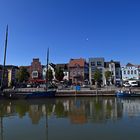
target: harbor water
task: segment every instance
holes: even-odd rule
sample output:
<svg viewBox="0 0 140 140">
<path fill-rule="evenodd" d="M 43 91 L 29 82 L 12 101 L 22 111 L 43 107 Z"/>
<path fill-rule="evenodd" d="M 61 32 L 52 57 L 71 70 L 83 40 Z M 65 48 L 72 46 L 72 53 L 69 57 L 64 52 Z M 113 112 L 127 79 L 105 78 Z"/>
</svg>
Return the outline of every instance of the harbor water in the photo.
<svg viewBox="0 0 140 140">
<path fill-rule="evenodd" d="M 140 128 L 140 98 L 128 98 L 102 97 L 70 97 L 68 98 L 55 98 L 51 99 L 29 100 L 17 100 L 13 101 L 9 100 L 0 100 L 0 140 L 62 140 L 139 140 L 140 138 L 139 132 Z"/>
</svg>

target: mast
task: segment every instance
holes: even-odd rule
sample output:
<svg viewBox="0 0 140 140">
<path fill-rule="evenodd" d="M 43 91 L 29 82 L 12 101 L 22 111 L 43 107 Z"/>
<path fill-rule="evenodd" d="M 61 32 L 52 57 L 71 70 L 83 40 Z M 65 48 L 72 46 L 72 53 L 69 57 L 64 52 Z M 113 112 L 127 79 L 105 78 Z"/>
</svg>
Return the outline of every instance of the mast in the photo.
<svg viewBox="0 0 140 140">
<path fill-rule="evenodd" d="M 5 69 L 6 59 L 7 48 L 8 36 L 8 26 L 7 24 L 6 31 L 6 35 L 5 44 L 4 57 L 3 67 L 2 71 L 2 75 L 1 86 L 1 90 L 3 90 L 3 85 L 5 73 Z"/>
<path fill-rule="evenodd" d="M 49 61 L 49 49 L 48 47 L 47 54 L 47 60 L 46 71 L 47 69 L 46 76 L 46 89 L 48 89 L 48 81 L 49 83 L 48 71 L 49 67 L 48 69 Z"/>
</svg>

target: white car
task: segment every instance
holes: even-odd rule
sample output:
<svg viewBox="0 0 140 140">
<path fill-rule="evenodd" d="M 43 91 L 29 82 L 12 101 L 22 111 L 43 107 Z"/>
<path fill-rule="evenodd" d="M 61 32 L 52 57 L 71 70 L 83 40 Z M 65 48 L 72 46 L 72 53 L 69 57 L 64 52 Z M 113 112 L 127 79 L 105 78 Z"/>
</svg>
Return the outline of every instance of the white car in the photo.
<svg viewBox="0 0 140 140">
<path fill-rule="evenodd" d="M 27 88 L 31 88 L 31 84 L 27 84 Z"/>
<path fill-rule="evenodd" d="M 129 84 L 133 87 L 137 87 L 138 85 L 139 84 L 135 81 L 130 81 Z"/>
<path fill-rule="evenodd" d="M 125 87 L 129 87 L 132 86 L 128 83 L 124 83 L 123 86 Z"/>
</svg>

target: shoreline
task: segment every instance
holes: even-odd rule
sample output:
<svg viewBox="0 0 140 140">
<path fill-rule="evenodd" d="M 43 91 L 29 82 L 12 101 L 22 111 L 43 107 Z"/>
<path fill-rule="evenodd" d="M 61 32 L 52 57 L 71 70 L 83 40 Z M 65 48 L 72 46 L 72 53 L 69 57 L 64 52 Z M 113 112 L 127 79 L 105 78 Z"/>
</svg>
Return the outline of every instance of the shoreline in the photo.
<svg viewBox="0 0 140 140">
<path fill-rule="evenodd" d="M 117 90 L 120 90 L 120 88 L 101 88 L 103 89 L 94 90 L 86 89 L 82 89 L 78 91 L 74 90 L 67 89 L 63 90 L 56 90 L 55 98 L 56 97 L 76 97 L 74 96 L 79 97 L 90 97 L 103 96 L 108 97 L 112 96 L 110 97 L 114 97 L 117 95 L 115 94 Z M 24 94 L 31 92 L 39 92 L 44 90 L 41 88 L 20 88 L 15 90 L 11 89 L 7 89 L 3 92 L 0 92 L 0 97 L 2 93 L 3 95 L 5 91 L 7 93 L 12 93 L 12 94 L 16 93 L 21 94 L 19 93 Z M 133 88 L 132 90 L 136 93 L 139 93 L 140 95 L 140 88 Z"/>
</svg>

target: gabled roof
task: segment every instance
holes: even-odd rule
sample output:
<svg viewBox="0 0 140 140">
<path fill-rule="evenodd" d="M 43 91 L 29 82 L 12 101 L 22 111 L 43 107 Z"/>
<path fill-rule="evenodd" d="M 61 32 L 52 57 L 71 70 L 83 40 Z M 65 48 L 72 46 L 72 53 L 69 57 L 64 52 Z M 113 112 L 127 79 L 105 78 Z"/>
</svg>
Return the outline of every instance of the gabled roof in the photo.
<svg viewBox="0 0 140 140">
<path fill-rule="evenodd" d="M 83 67 L 85 66 L 85 61 L 86 63 L 85 59 L 81 58 L 79 59 L 71 59 L 69 63 L 69 67 L 74 67 L 78 65 L 78 66 Z"/>
<path fill-rule="evenodd" d="M 125 66 L 130 67 L 135 66 L 133 64 L 129 63 Z"/>
</svg>

